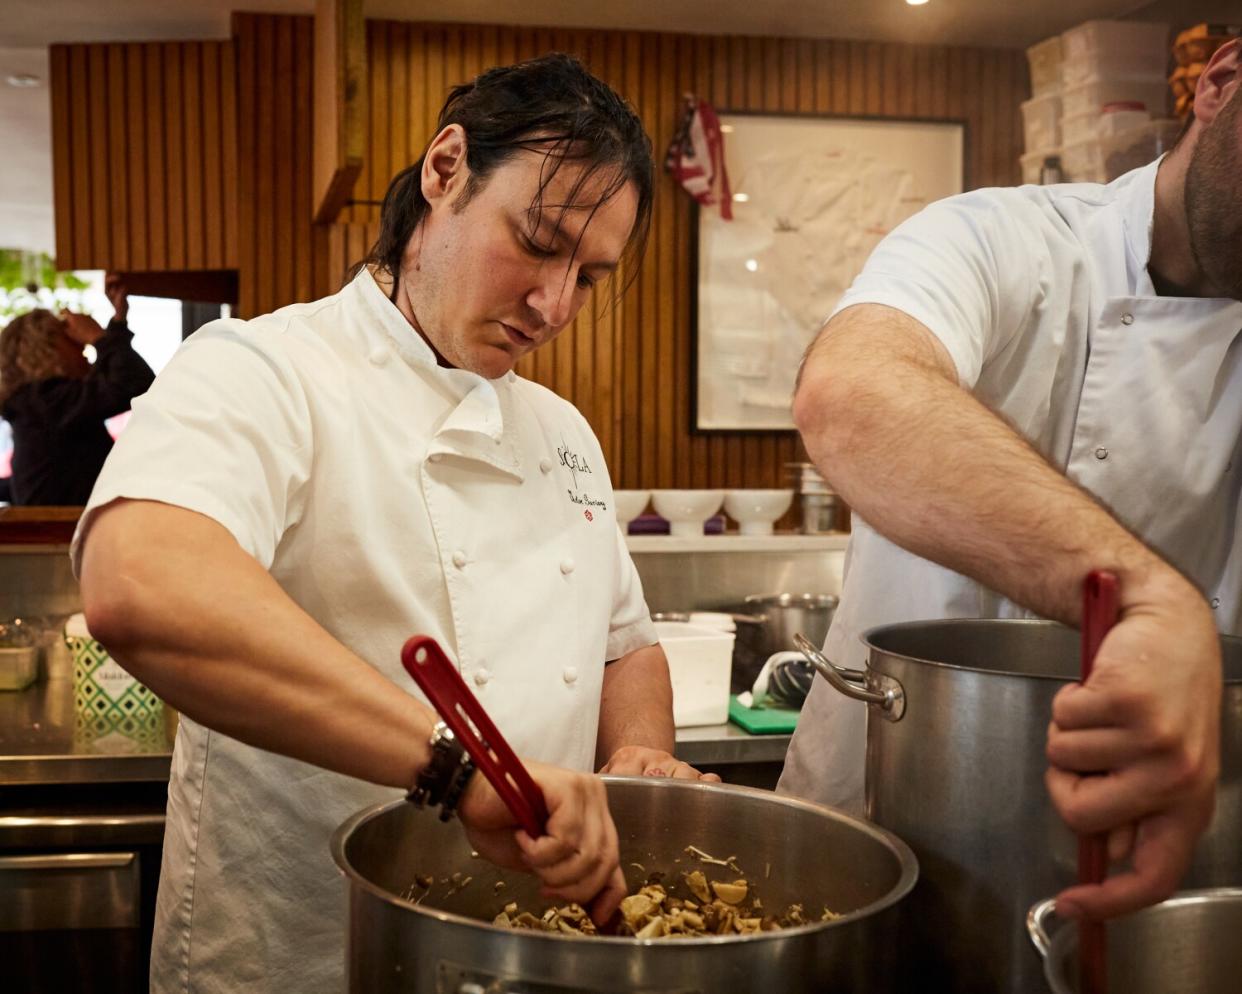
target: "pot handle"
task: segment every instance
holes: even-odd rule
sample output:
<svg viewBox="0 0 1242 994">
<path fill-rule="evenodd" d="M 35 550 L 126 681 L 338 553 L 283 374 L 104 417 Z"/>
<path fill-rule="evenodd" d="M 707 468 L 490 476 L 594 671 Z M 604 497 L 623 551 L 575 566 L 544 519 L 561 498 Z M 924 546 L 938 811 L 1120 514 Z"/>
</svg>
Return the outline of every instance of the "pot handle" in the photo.
<svg viewBox="0 0 1242 994">
<path fill-rule="evenodd" d="M 898 721 L 904 715 L 905 703 L 904 687 L 896 680 L 883 674 L 874 674 L 877 690 L 866 689 L 866 675 L 860 671 L 838 667 L 828 659 L 800 632 L 794 635 L 795 644 L 820 675 L 840 693 L 848 698 L 877 706 L 882 716 L 890 721 Z"/>
<path fill-rule="evenodd" d="M 1026 915 L 1026 925 L 1029 936 L 1033 944 L 1043 959 L 1047 960 L 1051 950 L 1051 938 L 1047 929 L 1047 920 L 1055 914 L 1055 898 L 1048 898 L 1033 905 Z"/>
</svg>

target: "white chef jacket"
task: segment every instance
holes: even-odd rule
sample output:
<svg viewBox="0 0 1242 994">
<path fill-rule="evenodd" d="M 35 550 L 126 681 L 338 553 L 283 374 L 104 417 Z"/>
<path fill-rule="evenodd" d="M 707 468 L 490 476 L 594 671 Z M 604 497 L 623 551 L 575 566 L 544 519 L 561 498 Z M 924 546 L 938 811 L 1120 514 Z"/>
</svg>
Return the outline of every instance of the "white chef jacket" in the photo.
<svg viewBox="0 0 1242 994">
<path fill-rule="evenodd" d="M 598 441 L 580 412 L 549 391 L 511 373 L 497 380 L 438 366 L 433 352 L 364 271 L 339 294 L 249 321 L 219 320 L 194 333 L 141 399 L 99 478 L 71 549 L 76 567 L 95 511 L 119 497 L 149 499 L 189 508 L 217 520 L 330 633 L 406 691 L 421 697 L 399 662 L 400 646 L 414 632 L 432 636 L 444 647 L 518 754 L 580 770 L 593 768 L 604 662 L 657 641 L 638 579 L 616 523 L 611 483 Z M 358 809 L 401 794 L 248 746 L 183 717 L 176 740 L 152 962 L 153 992 L 336 992 L 343 989 L 344 886 L 327 849 L 332 830 Z"/>
<path fill-rule="evenodd" d="M 1199 585 L 1213 606 L 1222 633 L 1242 632 L 1242 558 L 1236 543 L 1242 475 L 1242 351 L 1235 347 L 1242 330 L 1242 301 L 1157 296 L 1149 274 L 1156 162 L 1105 185 L 1074 184 L 979 190 L 937 202 L 904 223 L 880 244 L 833 313 L 862 302 L 889 305 L 919 320 L 943 343 L 954 361 L 961 384 L 1008 419 L 1052 464 L 1112 508 L 1118 518 Z M 961 617 L 1023 618 L 1034 615 L 976 582 L 896 547 L 857 517 L 846 558 L 842 597 L 825 643 L 825 653 L 841 666 L 864 668 L 867 652 L 859 636 L 873 626 L 922 619 Z M 794 735 L 778 790 L 858 811 L 862 809 L 866 706 L 843 698 L 823 680 L 816 680 Z"/>
</svg>

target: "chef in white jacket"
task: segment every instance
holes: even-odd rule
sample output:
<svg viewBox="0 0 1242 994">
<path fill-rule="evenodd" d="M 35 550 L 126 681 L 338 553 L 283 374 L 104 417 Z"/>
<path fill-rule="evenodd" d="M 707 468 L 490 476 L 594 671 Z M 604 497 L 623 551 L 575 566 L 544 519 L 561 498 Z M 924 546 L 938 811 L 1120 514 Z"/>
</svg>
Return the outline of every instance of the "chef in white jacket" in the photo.
<svg viewBox="0 0 1242 994">
<path fill-rule="evenodd" d="M 556 337 L 629 251 L 637 260 L 650 216 L 652 169 L 649 141 L 631 108 L 573 59 L 553 56 L 486 74 L 452 91 L 425 156 L 395 179 L 383 204 L 380 240 L 353 280 L 337 295 L 248 321 L 218 321 L 194 334 L 141 401 L 97 483 L 72 545 L 89 627 L 121 663 L 183 713 L 174 755 L 151 973 L 154 992 L 336 992 L 343 986 L 344 888 L 327 852 L 330 833 L 349 813 L 420 783 L 436 802 L 462 784 L 438 780 L 432 754 L 455 754 L 399 663 L 400 646 L 414 632 L 436 637 L 540 784 L 551 808 L 546 837 L 522 834 L 482 775 L 469 778 L 456 809 L 476 848 L 491 859 L 538 873 L 550 895 L 587 902 L 602 921 L 625 893 L 614 827 L 596 771 L 698 777 L 674 758 L 669 674 L 614 515 L 612 484 L 595 434 L 573 406 L 512 372 L 517 360 Z"/>
<path fill-rule="evenodd" d="M 1218 763 L 1221 671 L 1217 631 L 1242 635 L 1242 553 L 1236 541 L 1242 484 L 1242 108 L 1237 41 L 1220 48 L 1200 78 L 1190 128 L 1172 153 L 1105 186 L 1084 184 L 975 191 L 934 204 L 897 228 L 876 250 L 804 358 L 794 413 L 811 457 L 856 511 L 841 603 L 826 642 L 827 655 L 843 666 L 864 665 L 860 634 L 875 625 L 926 618 L 1046 616 L 1077 625 L 1083 577 L 1095 567 L 1119 575 L 1122 617 L 1101 647 L 1091 679 L 1058 694 L 1049 731 L 1047 784 L 1057 810 L 1076 832 L 1110 831 L 1113 858 L 1130 857 L 1130 867 L 1101 884 L 1062 893 L 1058 911 L 1104 917 L 1159 900 L 1174 889 L 1211 814 Z M 779 790 L 858 808 L 863 786 L 864 710 L 817 680 L 794 737 Z"/>
</svg>

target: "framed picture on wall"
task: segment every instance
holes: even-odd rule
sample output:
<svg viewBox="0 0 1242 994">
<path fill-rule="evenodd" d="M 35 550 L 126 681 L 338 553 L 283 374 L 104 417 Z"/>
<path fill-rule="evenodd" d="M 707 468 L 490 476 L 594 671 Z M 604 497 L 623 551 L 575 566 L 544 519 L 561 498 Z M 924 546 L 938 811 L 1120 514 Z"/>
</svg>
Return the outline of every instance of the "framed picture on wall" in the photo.
<svg viewBox="0 0 1242 994">
<path fill-rule="evenodd" d="M 734 218 L 724 221 L 717 206 L 697 209 L 693 422 L 696 431 L 792 431 L 790 404 L 800 356 L 876 245 L 894 227 L 932 201 L 963 191 L 965 124 L 960 122 L 760 114 L 720 113 Z"/>
</svg>

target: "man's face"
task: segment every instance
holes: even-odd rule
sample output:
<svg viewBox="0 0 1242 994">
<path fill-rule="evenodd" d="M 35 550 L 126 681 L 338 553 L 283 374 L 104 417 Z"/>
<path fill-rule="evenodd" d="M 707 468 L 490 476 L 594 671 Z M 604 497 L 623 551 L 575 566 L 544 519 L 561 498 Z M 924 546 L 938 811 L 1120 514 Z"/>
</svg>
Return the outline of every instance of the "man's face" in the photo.
<svg viewBox="0 0 1242 994">
<path fill-rule="evenodd" d="M 1196 262 L 1216 293 L 1242 301 L 1242 83 L 1236 83 L 1232 95 L 1202 132 L 1193 150 L 1186 177 L 1185 200 L 1191 247 Z"/>
<path fill-rule="evenodd" d="M 607 168 L 588 180 L 569 209 L 563 209 L 584 166 L 571 160 L 563 162 L 543 192 L 541 214 L 533 210 L 546 157 L 542 151 L 521 151 L 498 168 L 463 207 L 459 200 L 462 183 L 450 195 L 433 202 L 421 230 L 414 234 L 403 258 L 402 280 L 419 329 L 446 363 L 494 380 L 511 370 L 520 357 L 553 340 L 571 321 L 590 296 L 592 286 L 611 275 L 621 257 L 636 219 L 637 195 L 629 183 L 591 213 L 611 172 Z"/>
</svg>

